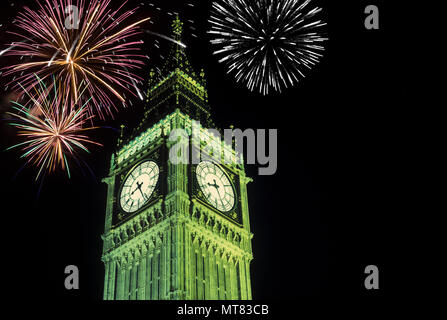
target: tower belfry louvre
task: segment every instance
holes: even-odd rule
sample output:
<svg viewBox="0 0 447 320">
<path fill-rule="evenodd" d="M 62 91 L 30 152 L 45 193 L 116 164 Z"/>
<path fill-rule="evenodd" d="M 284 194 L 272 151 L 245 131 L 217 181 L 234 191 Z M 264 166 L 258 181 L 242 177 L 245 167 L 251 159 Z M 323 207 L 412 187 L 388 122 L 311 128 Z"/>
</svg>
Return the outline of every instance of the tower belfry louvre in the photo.
<svg viewBox="0 0 447 320">
<path fill-rule="evenodd" d="M 129 135 L 121 134 L 116 152 L 112 155 L 108 177 L 102 180 L 108 184 L 102 259 L 105 267 L 104 290 L 103 299 L 108 300 L 226 300 L 251 299 L 250 263 L 252 259 L 251 238 L 246 184 L 252 180 L 246 176 L 244 167 L 232 146 L 205 130 L 212 125 L 203 71 L 197 76 L 189 64 L 181 41 L 182 23 L 177 16 L 173 23 L 173 37 L 176 41 L 166 62 L 160 73 L 151 70 L 145 111 L 140 123 Z M 168 156 L 173 143 L 169 139 L 170 131 L 183 128 L 189 137 L 188 150 L 190 155 L 206 149 L 207 157 L 197 164 L 189 163 L 173 164 Z M 192 134 L 196 127 L 199 133 L 198 137 Z"/>
</svg>

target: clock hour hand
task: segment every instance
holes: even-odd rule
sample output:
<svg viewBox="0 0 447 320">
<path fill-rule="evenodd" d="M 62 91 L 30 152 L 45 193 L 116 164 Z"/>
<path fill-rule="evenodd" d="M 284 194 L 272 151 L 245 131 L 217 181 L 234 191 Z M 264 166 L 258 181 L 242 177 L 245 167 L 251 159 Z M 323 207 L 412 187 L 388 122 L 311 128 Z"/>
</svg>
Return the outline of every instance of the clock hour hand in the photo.
<svg viewBox="0 0 447 320">
<path fill-rule="evenodd" d="M 213 187 L 216 188 L 217 191 L 220 187 L 219 188 L 219 184 L 218 186 L 217 183 L 215 179 L 212 180 L 214 180 L 214 184 L 212 184 L 208 183 L 208 185 Z"/>
</svg>

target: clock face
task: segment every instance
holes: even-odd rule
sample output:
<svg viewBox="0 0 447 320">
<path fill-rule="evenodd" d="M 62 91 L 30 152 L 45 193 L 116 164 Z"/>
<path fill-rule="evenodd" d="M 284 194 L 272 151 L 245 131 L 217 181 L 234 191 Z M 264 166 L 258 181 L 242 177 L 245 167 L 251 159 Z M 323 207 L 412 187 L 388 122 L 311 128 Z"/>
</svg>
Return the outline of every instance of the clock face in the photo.
<svg viewBox="0 0 447 320">
<path fill-rule="evenodd" d="M 122 210 L 128 213 L 132 213 L 137 211 L 145 205 L 149 200 L 154 190 L 159 178 L 159 167 L 154 161 L 145 161 L 140 164 L 131 171 L 128 175 L 122 186 L 120 194 L 120 203 Z"/>
<path fill-rule="evenodd" d="M 220 167 L 213 163 L 208 161 L 204 161 L 197 166 L 196 173 L 198 183 L 207 201 L 217 209 L 223 212 L 227 212 L 233 209 L 235 202 L 235 194 L 234 189 L 229 179 L 225 173 Z"/>
</svg>

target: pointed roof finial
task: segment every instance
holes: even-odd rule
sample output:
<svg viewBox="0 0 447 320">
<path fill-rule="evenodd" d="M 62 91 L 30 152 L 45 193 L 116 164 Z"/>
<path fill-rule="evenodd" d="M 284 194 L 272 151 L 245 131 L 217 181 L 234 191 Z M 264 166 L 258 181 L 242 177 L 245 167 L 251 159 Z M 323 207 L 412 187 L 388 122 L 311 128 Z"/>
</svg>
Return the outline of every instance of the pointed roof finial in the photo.
<svg viewBox="0 0 447 320">
<path fill-rule="evenodd" d="M 172 23 L 173 31 L 173 35 L 175 40 L 177 41 L 181 41 L 182 34 L 183 30 L 183 22 L 181 22 L 181 21 L 178 14 L 176 14 L 176 16 Z"/>
</svg>

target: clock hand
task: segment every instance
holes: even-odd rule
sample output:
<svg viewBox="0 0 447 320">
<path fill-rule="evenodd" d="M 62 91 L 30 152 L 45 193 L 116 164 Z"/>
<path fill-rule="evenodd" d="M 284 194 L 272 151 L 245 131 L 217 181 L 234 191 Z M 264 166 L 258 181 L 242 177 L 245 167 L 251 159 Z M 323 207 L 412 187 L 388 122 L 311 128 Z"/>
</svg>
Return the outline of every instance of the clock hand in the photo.
<svg viewBox="0 0 447 320">
<path fill-rule="evenodd" d="M 130 194 L 132 195 L 139 189 L 141 189 L 141 187 L 143 184 L 142 182 L 141 184 L 137 182 L 137 188 Z"/>
<path fill-rule="evenodd" d="M 141 187 L 137 190 L 139 190 L 143 198 L 143 199 L 147 200 L 147 198 L 145 194 L 144 195 L 141 189 Z"/>
<path fill-rule="evenodd" d="M 208 185 L 215 188 L 219 197 L 220 197 L 219 186 L 216 184 L 213 185 L 213 184 L 208 183 Z"/>
<path fill-rule="evenodd" d="M 217 186 L 216 180 L 214 180 L 214 184 L 212 184 L 208 183 L 208 185 L 213 187 L 216 188 L 217 191 L 220 187 L 219 186 L 218 184 Z"/>
</svg>

